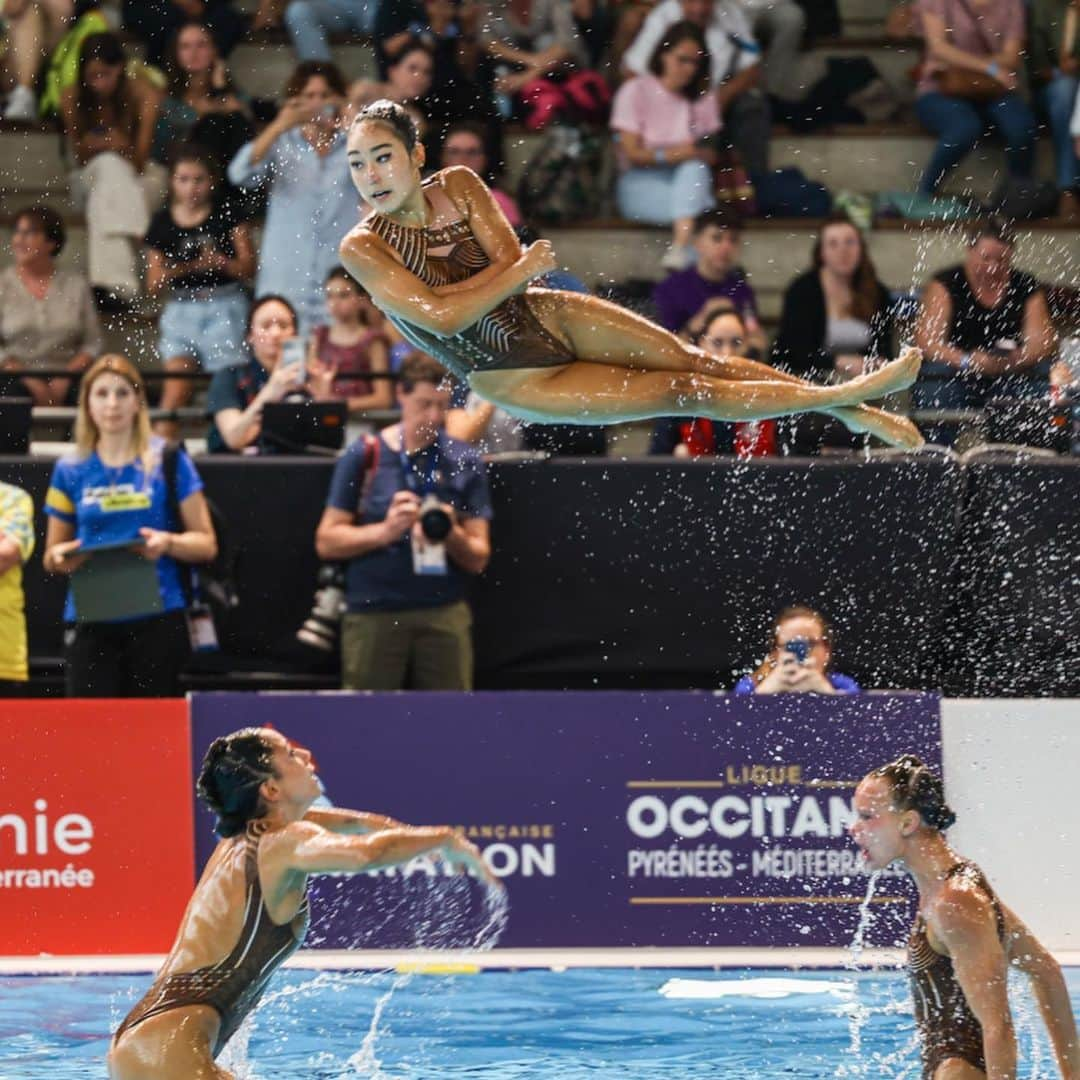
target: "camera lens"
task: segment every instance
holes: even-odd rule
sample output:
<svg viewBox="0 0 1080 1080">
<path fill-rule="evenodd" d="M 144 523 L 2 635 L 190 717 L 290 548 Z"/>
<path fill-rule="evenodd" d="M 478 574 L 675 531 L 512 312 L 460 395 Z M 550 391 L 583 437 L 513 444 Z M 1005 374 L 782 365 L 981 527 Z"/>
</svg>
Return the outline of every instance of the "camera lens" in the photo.
<svg viewBox="0 0 1080 1080">
<path fill-rule="evenodd" d="M 434 496 L 428 496 L 421 505 L 419 520 L 421 530 L 426 539 L 435 543 L 443 541 L 449 534 L 452 528 L 452 521 L 450 516 L 442 507 Z"/>
</svg>

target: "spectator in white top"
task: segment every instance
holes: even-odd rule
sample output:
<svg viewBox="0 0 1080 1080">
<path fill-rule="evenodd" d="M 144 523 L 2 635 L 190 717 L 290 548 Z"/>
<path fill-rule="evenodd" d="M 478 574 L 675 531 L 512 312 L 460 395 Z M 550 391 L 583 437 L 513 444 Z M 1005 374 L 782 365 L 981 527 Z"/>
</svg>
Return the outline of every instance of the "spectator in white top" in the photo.
<svg viewBox="0 0 1080 1080">
<path fill-rule="evenodd" d="M 711 58 L 711 77 L 727 134 L 751 174 L 762 174 L 768 170 L 768 140 L 771 121 L 767 98 L 761 88 L 761 56 L 748 17 L 738 0 L 662 0 L 647 17 L 639 33 L 623 57 L 624 74 L 645 75 L 655 49 L 670 26 L 684 20 L 702 28 Z"/>
<path fill-rule="evenodd" d="M 797 82 L 797 58 L 807 26 L 806 12 L 795 0 L 739 0 L 748 16 L 755 35 L 767 43 L 764 55 L 764 73 L 766 87 L 769 93 L 784 100 L 797 100 L 802 96 L 803 88 Z"/>
</svg>

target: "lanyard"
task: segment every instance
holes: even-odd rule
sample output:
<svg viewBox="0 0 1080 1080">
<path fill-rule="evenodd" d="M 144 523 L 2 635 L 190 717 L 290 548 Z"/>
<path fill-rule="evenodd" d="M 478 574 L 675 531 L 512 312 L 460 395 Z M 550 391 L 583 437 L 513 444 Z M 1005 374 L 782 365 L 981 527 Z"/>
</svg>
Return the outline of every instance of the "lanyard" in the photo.
<svg viewBox="0 0 1080 1080">
<path fill-rule="evenodd" d="M 418 452 L 417 456 L 421 455 L 430 450 L 426 468 L 421 472 L 416 469 L 417 462 L 413 461 L 403 447 L 399 452 L 405 482 L 410 491 L 422 495 L 427 495 L 435 492 L 437 488 L 437 482 L 441 461 L 441 452 L 438 440 L 430 447 Z"/>
</svg>

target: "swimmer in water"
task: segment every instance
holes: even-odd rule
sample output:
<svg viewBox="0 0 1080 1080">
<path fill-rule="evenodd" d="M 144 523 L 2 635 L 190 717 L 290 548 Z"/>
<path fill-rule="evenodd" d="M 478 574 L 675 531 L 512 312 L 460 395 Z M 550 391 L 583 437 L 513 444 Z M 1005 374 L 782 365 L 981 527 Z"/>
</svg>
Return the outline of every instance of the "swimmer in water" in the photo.
<svg viewBox="0 0 1080 1080">
<path fill-rule="evenodd" d="M 199 796 L 218 817 L 217 832 L 223 838 L 210 858 L 184 914 L 175 943 L 149 991 L 120 1024 L 107 1058 L 111 1080 L 232 1080 L 232 1075 L 213 1062 L 257 1002 L 274 972 L 301 944 L 308 925 L 307 879 L 310 874 L 363 872 L 404 863 L 418 855 L 436 854 L 496 884 L 476 848 L 448 827 L 409 827 L 385 816 L 341 809 L 310 809 L 322 792 L 309 753 L 273 730 L 248 728 L 215 740 L 207 750 L 198 783 Z"/>
<path fill-rule="evenodd" d="M 1007 995 L 1007 971 L 1010 966 L 1027 973 L 1052 1043 L 1063 1080 L 1080 1080 L 1080 1046 L 1068 992 L 1058 963 L 1015 914 L 999 900 L 980 868 L 952 851 L 943 834 L 956 818 L 945 802 L 941 781 L 914 755 L 905 755 L 870 773 L 859 784 L 854 797 L 855 819 L 849 830 L 872 872 L 899 861 L 913 876 L 919 893 L 919 909 L 908 943 L 908 962 L 916 1022 L 921 1042 L 924 1080 L 1013 1080 L 1017 1075 L 1017 1047 Z"/>
<path fill-rule="evenodd" d="M 421 181 L 425 153 L 408 112 L 385 99 L 359 110 L 348 135 L 347 154 L 353 182 L 372 211 L 341 243 L 341 261 L 406 339 L 441 362 L 480 396 L 519 417 L 533 422 L 602 424 L 668 416 L 702 416 L 721 421 L 749 421 L 814 410 L 835 416 L 853 431 L 871 433 L 893 445 L 914 448 L 924 443 L 918 429 L 906 418 L 861 404 L 912 385 L 918 373 L 922 354 L 909 347 L 897 360 L 876 371 L 833 386 L 815 385 L 742 357 L 713 357 L 638 315 L 596 297 L 535 287 L 529 283 L 556 267 L 552 246 L 541 239 L 524 250 L 484 182 L 463 165 L 446 168 Z"/>
</svg>

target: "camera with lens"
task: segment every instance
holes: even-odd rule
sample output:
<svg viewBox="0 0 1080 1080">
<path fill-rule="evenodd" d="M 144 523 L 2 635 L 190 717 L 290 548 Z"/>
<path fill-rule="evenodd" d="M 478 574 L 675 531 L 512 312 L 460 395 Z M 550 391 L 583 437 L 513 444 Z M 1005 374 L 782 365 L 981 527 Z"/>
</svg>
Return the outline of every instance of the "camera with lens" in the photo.
<svg viewBox="0 0 1080 1080">
<path fill-rule="evenodd" d="M 317 577 L 317 587 L 311 611 L 296 634 L 298 641 L 328 654 L 336 650 L 342 615 L 345 609 L 345 579 L 343 565 L 335 563 L 326 563 L 320 567 Z"/>
<path fill-rule="evenodd" d="M 453 520 L 451 516 L 442 505 L 437 495 L 432 492 L 423 497 L 420 506 L 418 516 L 420 527 L 425 539 L 433 543 L 440 543 L 444 541 L 451 531 L 453 526 Z"/>
</svg>

